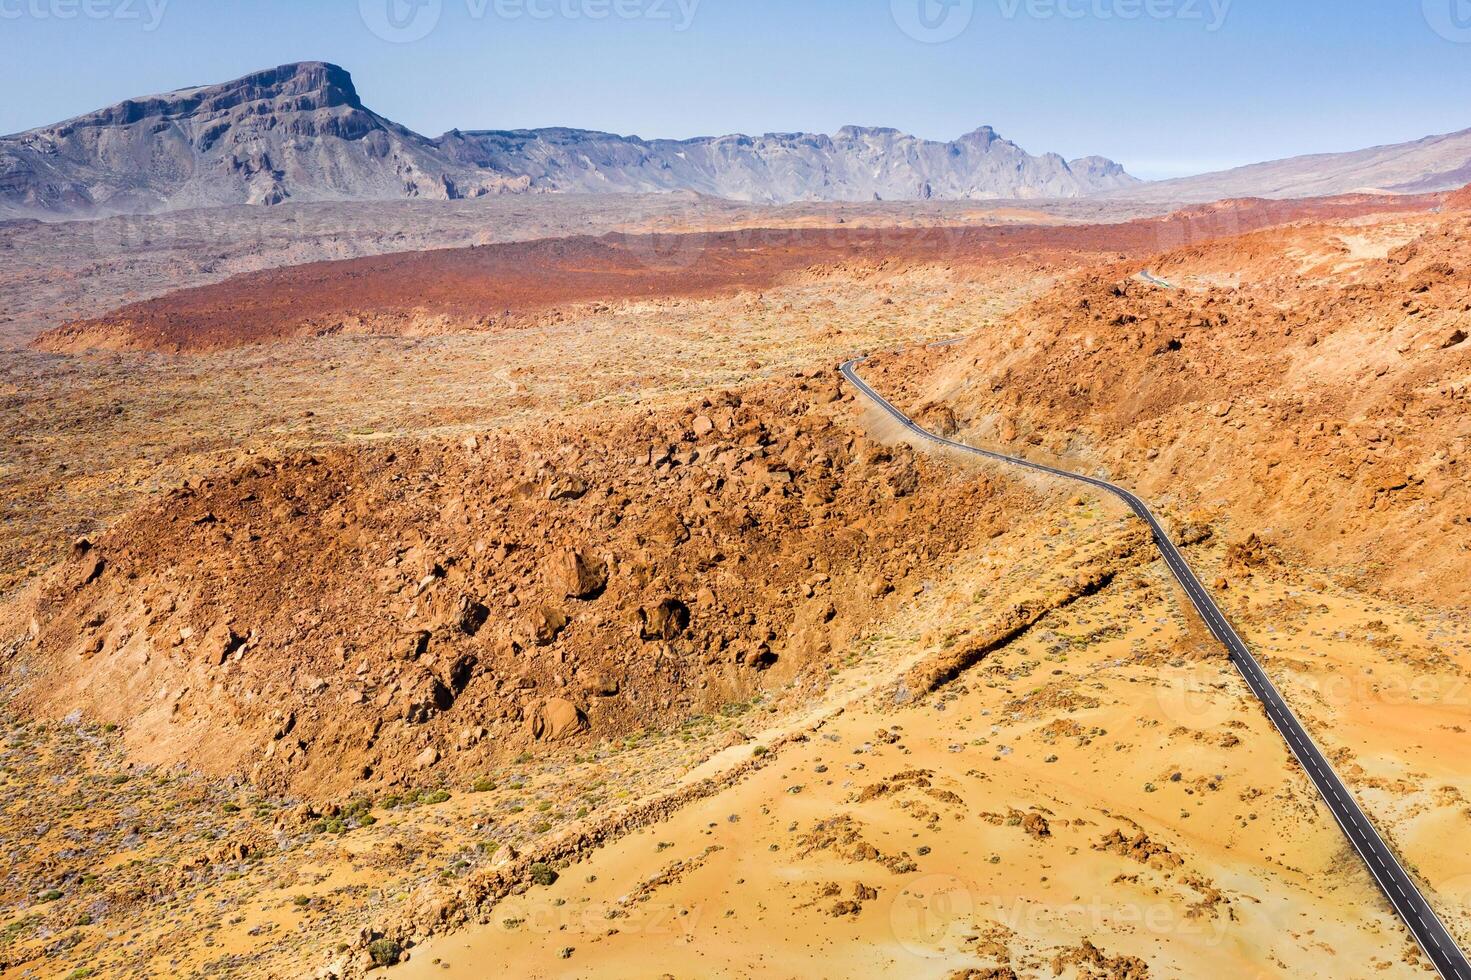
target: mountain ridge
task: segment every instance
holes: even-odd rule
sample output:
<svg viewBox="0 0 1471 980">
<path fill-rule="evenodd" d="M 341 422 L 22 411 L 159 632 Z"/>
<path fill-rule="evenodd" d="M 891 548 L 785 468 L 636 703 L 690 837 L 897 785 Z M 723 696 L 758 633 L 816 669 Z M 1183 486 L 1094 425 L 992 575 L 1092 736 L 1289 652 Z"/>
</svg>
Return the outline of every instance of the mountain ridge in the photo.
<svg viewBox="0 0 1471 980">
<path fill-rule="evenodd" d="M 452 129 L 437 137 L 424 136 L 367 108 L 345 68 L 313 60 L 254 72 L 232 81 L 130 99 L 64 121 L 0 138 L 0 218 L 54 220 L 246 204 L 464 199 L 503 193 L 693 193 L 753 204 L 834 202 L 1088 198 L 1179 205 L 1248 197 L 1280 199 L 1363 193 L 1423 193 L 1456 189 L 1471 181 L 1471 129 L 1349 152 L 1312 154 L 1184 178 L 1142 183 L 1113 160 L 1100 156 L 1033 155 L 985 125 L 949 141 L 924 140 L 893 127 L 846 125 L 831 134 L 779 132 L 655 139 L 568 127 L 525 129 Z"/>
<path fill-rule="evenodd" d="M 1070 162 L 1055 154 L 1032 155 L 985 125 L 949 143 L 924 140 L 889 127 L 845 126 L 832 135 L 802 133 L 732 134 L 681 140 L 651 139 L 563 127 L 515 130 L 453 129 L 437 138 L 426 137 L 365 107 L 347 70 L 326 62 L 300 62 L 255 72 L 232 81 L 123 100 L 109 107 L 0 139 L 0 217 L 59 217 L 154 212 L 215 205 L 414 198 L 455 199 L 494 193 L 692 191 L 753 203 L 832 201 L 1078 197 L 1137 184 L 1116 162 L 1092 155 Z"/>
</svg>

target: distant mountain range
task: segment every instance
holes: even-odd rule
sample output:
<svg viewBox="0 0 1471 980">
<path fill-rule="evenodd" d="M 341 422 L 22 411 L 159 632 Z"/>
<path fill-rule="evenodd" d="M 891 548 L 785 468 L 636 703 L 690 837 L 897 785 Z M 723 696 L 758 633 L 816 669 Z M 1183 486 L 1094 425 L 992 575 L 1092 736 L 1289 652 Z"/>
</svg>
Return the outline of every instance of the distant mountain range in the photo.
<svg viewBox="0 0 1471 980">
<path fill-rule="evenodd" d="M 467 198 L 502 193 L 694 192 L 751 203 L 946 199 L 979 200 L 1107 196 L 1168 203 L 1202 202 L 1228 197 L 1304 197 L 1364 191 L 1417 192 L 1450 189 L 1471 182 L 1471 131 L 1353 153 L 1309 156 L 1196 177 L 1145 184 L 1104 157 L 1033 156 L 985 126 L 952 142 L 929 141 L 886 128 L 847 127 L 830 136 L 800 133 L 657 140 L 564 128 L 506 131 L 452 131 L 437 138 L 425 137 L 365 108 L 347 71 L 323 62 L 304 62 L 255 73 L 235 81 L 135 99 L 54 125 L 0 139 L 0 217 L 84 217 L 242 204 L 268 205 L 286 202 Z"/>
<path fill-rule="evenodd" d="M 1116 196 L 1169 203 L 1198 203 L 1238 197 L 1301 198 L 1356 193 L 1427 193 L 1457 189 L 1471 183 L 1471 129 L 1452 134 L 1427 137 L 1417 141 L 1342 153 L 1307 155 L 1191 177 L 1153 182 L 1122 190 Z"/>
<path fill-rule="evenodd" d="M 452 131 L 437 139 L 422 136 L 365 108 L 346 70 L 326 63 L 308 62 L 262 71 L 228 83 L 133 99 L 81 117 L 0 140 L 0 215 L 37 217 L 145 212 L 234 204 L 415 198 L 451 199 L 510 192 L 690 191 L 752 203 L 930 199 L 1073 198 L 1137 184 L 1119 165 L 1098 156 L 1068 162 L 1054 153 L 1034 157 L 986 127 L 950 143 L 927 141 L 889 129 L 846 128 L 833 135 L 777 134 L 652 141 L 563 128 L 523 131 Z"/>
</svg>

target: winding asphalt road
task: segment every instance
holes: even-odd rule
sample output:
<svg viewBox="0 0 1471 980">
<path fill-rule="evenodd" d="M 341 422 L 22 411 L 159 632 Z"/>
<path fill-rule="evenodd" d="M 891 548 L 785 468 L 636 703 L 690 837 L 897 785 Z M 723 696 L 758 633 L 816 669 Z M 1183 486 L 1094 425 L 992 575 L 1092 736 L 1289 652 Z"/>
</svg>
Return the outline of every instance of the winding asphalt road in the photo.
<svg viewBox="0 0 1471 980">
<path fill-rule="evenodd" d="M 914 435 L 947 448 L 1093 486 L 1122 500 L 1134 514 L 1147 523 L 1169 569 L 1214 637 L 1227 648 L 1230 658 L 1321 795 L 1341 829 L 1437 971 L 1447 980 L 1471 980 L 1471 964 L 1338 776 L 1203 586 L 1145 503 L 1129 491 L 1104 480 L 973 447 L 939 436 L 921 427 L 862 380 L 855 368 L 867 358 L 858 358 L 841 365 L 843 377 Z"/>
</svg>

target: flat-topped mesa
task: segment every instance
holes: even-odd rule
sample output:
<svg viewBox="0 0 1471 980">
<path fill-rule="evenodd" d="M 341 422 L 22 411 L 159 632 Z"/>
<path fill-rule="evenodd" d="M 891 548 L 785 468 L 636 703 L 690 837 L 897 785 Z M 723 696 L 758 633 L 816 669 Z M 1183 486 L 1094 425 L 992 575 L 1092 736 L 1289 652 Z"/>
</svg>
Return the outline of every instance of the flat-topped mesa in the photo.
<svg viewBox="0 0 1471 980">
<path fill-rule="evenodd" d="M 131 99 L 33 132 L 65 138 L 73 131 L 86 128 L 125 127 L 147 120 L 175 120 L 196 116 L 226 113 L 242 105 L 253 104 L 258 112 L 306 112 L 340 106 L 360 110 L 364 109 L 348 72 L 338 66 L 323 62 L 302 62 L 260 71 L 223 84 L 187 88 L 163 94 Z"/>
</svg>

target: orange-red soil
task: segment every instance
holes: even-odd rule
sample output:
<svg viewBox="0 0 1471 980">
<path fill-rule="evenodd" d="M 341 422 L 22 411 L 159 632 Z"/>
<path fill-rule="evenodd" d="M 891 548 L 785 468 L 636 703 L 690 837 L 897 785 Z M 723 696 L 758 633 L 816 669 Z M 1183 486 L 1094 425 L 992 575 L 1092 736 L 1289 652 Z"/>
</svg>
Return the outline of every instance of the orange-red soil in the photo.
<svg viewBox="0 0 1471 980">
<path fill-rule="evenodd" d="M 1386 211 L 1425 211 L 1441 200 L 1435 196 L 1392 198 L 1358 196 L 1314 201 L 1231 201 L 1162 218 L 1093 225 L 896 228 L 810 228 L 571 238 L 397 254 L 284 268 L 256 273 L 126 306 L 106 316 L 67 324 L 38 338 L 37 347 L 55 352 L 91 349 L 204 351 L 293 337 L 345 333 L 400 334 L 488 328 L 506 320 L 571 304 L 608 303 L 660 296 L 705 296 L 741 289 L 764 289 L 803 269 L 855 262 L 971 265 L 1024 257 L 1068 264 L 1145 255 L 1182 243 L 1227 235 L 1305 217 L 1334 218 Z"/>
</svg>

